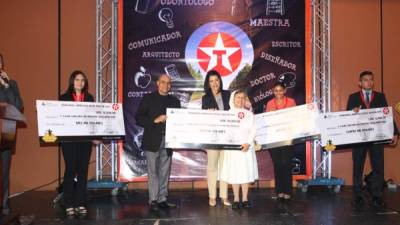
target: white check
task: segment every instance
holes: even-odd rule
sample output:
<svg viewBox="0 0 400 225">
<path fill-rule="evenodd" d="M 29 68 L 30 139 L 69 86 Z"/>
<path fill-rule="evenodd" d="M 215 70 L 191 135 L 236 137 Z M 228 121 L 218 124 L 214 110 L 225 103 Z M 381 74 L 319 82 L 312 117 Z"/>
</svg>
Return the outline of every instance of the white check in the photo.
<svg viewBox="0 0 400 225">
<path fill-rule="evenodd" d="M 240 149 L 241 144 L 239 136 L 246 135 L 240 132 L 240 120 L 238 117 L 238 112 L 226 111 L 217 111 L 193 109 L 173 109 L 167 108 L 167 116 L 165 142 L 167 148 L 184 149 Z"/>
<path fill-rule="evenodd" d="M 115 103 L 74 102 L 72 101 L 52 101 L 36 100 L 38 127 L 38 134 L 42 141 L 44 136 L 48 138 L 51 136 L 56 137 L 58 141 L 87 140 L 94 139 L 122 139 L 125 135 L 125 130 L 124 125 L 122 105 Z"/>
<path fill-rule="evenodd" d="M 318 118 L 319 112 L 316 103 L 307 104 L 275 111 L 258 114 L 255 117 L 257 131 L 256 134 L 256 140 L 257 144 L 261 145 L 263 149 L 290 145 L 319 137 L 319 133 L 316 122 Z"/>
<path fill-rule="evenodd" d="M 329 140 L 334 145 L 341 145 L 368 142 L 380 142 L 392 139 L 394 130 L 393 125 L 393 112 L 392 107 L 386 107 L 382 108 L 377 108 L 361 110 L 357 113 L 350 111 L 335 112 L 322 114 L 319 119 L 319 125 L 321 132 L 321 146 L 326 146 Z"/>
</svg>

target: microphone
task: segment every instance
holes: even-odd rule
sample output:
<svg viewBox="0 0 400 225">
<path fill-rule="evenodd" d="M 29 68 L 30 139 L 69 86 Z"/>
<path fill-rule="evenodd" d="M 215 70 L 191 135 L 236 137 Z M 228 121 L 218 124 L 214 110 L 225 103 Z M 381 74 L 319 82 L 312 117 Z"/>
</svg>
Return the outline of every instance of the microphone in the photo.
<svg viewBox="0 0 400 225">
<path fill-rule="evenodd" d="M 5 76 L 1 75 L 0 78 L 7 84 L 9 84 L 9 79 Z M 1 73 L 2 72 L 4 72 L 0 70 L 0 75 Z"/>
</svg>

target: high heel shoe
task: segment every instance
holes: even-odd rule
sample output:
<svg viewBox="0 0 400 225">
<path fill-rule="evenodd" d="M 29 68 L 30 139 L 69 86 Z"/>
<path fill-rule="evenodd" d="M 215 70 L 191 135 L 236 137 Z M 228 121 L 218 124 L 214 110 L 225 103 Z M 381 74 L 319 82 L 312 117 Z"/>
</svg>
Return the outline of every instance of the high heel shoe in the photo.
<svg viewBox="0 0 400 225">
<path fill-rule="evenodd" d="M 209 206 L 214 207 L 215 207 L 217 203 L 215 198 L 209 198 Z"/>
<path fill-rule="evenodd" d="M 221 198 L 221 200 L 224 206 L 231 206 L 232 205 L 230 201 L 229 202 L 228 198 Z"/>
</svg>

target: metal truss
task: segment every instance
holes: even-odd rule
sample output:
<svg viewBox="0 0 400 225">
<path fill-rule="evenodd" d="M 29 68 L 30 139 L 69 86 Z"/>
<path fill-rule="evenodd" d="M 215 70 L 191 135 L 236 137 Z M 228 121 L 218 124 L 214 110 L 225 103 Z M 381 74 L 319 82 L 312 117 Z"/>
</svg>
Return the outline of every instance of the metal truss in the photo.
<svg viewBox="0 0 400 225">
<path fill-rule="evenodd" d="M 323 113 L 332 111 L 331 110 L 330 79 L 331 79 L 330 54 L 330 0 L 312 0 L 312 68 L 313 74 L 312 85 L 313 89 L 312 90 L 313 100 L 318 103 L 320 111 Z M 312 175 L 314 180 L 319 175 L 325 178 L 331 179 L 331 152 L 322 151 L 319 141 L 314 141 L 313 146 L 313 171 Z"/>
<path fill-rule="evenodd" d="M 107 102 L 112 103 L 117 102 L 118 97 L 117 86 L 117 58 L 118 10 L 118 0 L 96 0 L 96 96 L 98 102 Z M 90 183 L 89 188 L 116 188 L 120 186 L 116 181 L 117 177 L 117 144 L 114 140 L 110 142 L 101 144 L 96 147 L 96 180 Z"/>
<path fill-rule="evenodd" d="M 330 83 L 331 79 L 330 54 L 330 0 L 312 0 L 311 3 L 312 16 L 311 20 L 312 32 L 312 93 L 313 101 L 317 103 L 321 113 L 331 112 L 331 88 Z M 332 188 L 334 192 L 339 193 L 342 185 L 344 185 L 344 180 L 339 178 L 332 177 L 331 173 L 332 163 L 332 158 L 331 151 L 326 151 L 321 147 L 321 143 L 318 139 L 312 142 L 312 163 L 313 165 L 312 178 L 308 180 L 299 180 L 297 185 L 303 192 L 307 192 L 308 186 L 326 186 Z"/>
</svg>

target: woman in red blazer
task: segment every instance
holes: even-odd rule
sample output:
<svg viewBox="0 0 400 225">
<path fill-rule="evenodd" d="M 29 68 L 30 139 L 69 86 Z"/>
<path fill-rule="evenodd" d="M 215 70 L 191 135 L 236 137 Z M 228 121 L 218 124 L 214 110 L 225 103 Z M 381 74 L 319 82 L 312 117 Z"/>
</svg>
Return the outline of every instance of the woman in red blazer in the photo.
<svg viewBox="0 0 400 225">
<path fill-rule="evenodd" d="M 274 165 L 275 187 L 276 193 L 279 200 L 290 200 L 291 196 L 292 188 L 292 181 L 291 166 L 290 161 L 293 156 L 294 151 L 292 145 L 288 146 L 285 146 L 269 149 L 270 154 Z M 285 83 L 280 82 L 275 83 L 273 88 L 274 98 L 267 102 L 266 107 L 266 112 L 274 111 L 296 106 L 295 100 L 286 96 L 286 88 Z"/>
</svg>

